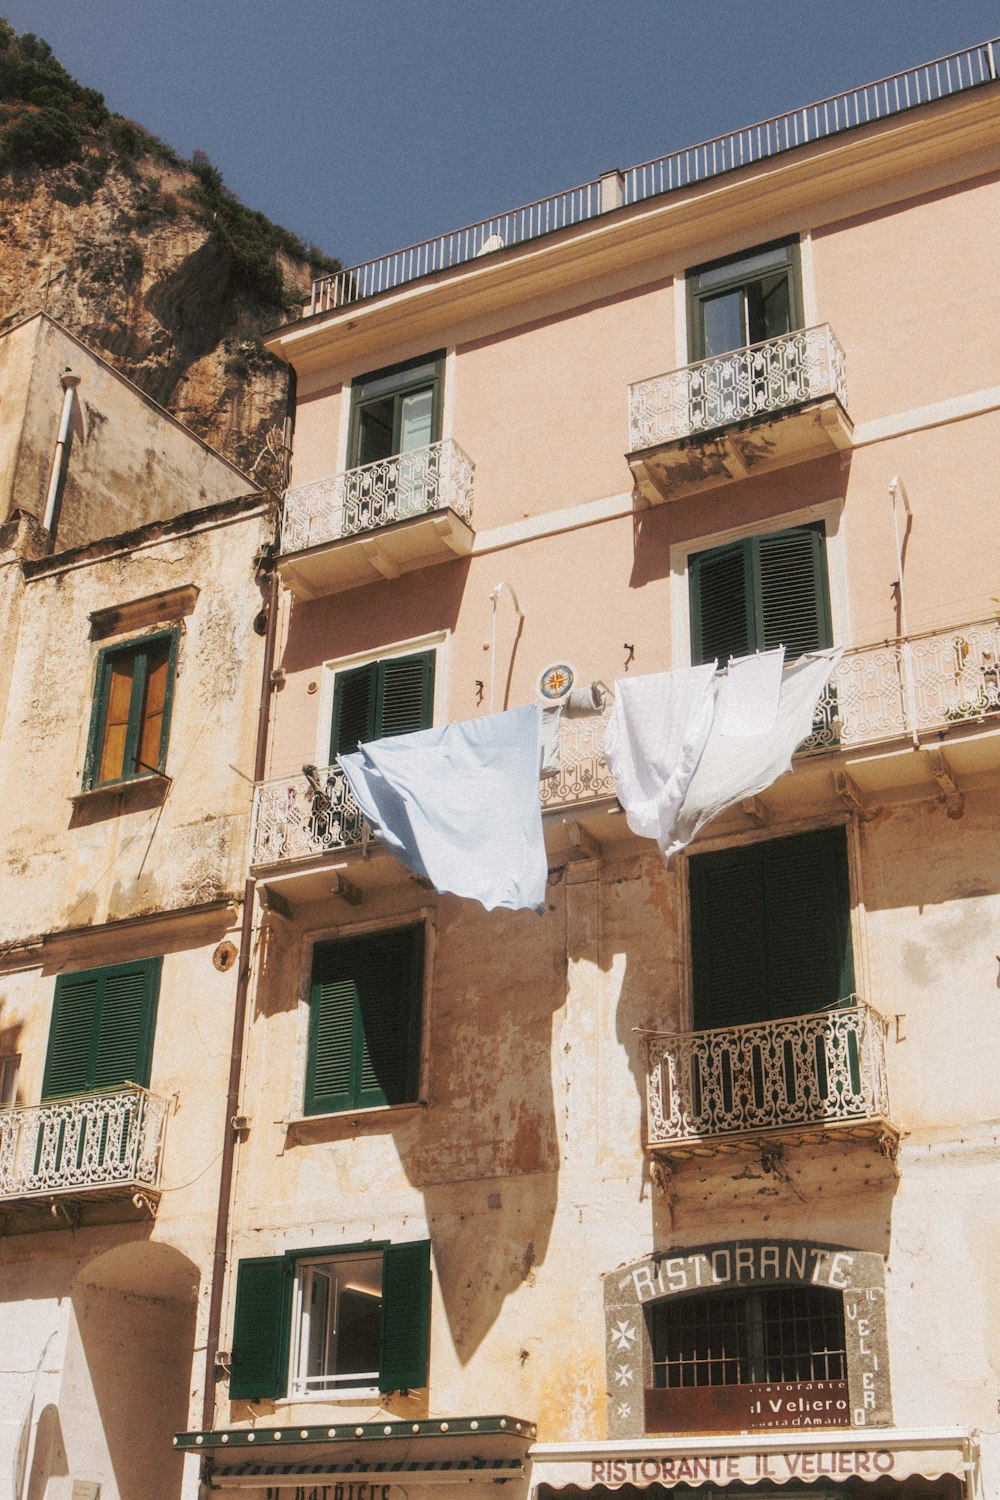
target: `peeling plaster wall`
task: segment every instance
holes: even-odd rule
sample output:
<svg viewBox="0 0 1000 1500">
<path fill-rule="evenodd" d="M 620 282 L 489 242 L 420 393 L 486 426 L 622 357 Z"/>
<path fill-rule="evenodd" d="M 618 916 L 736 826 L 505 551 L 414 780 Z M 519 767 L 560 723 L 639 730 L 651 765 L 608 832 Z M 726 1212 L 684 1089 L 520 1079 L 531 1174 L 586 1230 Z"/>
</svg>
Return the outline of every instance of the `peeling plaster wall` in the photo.
<svg viewBox="0 0 1000 1500">
<path fill-rule="evenodd" d="M 5 411 L 0 423 L 0 523 L 17 508 L 42 522 L 63 405 L 62 372 L 68 368 L 81 377 L 76 390 L 57 533 L 60 551 L 161 519 L 251 493 L 253 485 L 235 468 L 47 315 L 39 313 L 0 336 L 0 377 L 5 393 Z"/>
<path fill-rule="evenodd" d="M 545 916 L 495 913 L 445 897 L 431 903 L 434 943 L 429 1005 L 426 1107 L 333 1117 L 289 1134 L 281 1122 L 301 1109 L 309 944 L 358 920 L 412 919 L 428 898 L 408 883 L 380 893 L 353 915 L 326 905 L 300 909 L 295 924 L 264 929 L 244 1101 L 254 1125 L 241 1153 L 233 1258 L 363 1240 L 433 1238 L 434 1274 L 430 1415 L 505 1410 L 538 1421 L 540 1441 L 600 1441 L 605 1435 L 603 1278 L 615 1268 L 656 1251 L 769 1236 L 844 1245 L 884 1260 L 895 1425 L 994 1425 L 1000 1352 L 991 1276 L 1000 1230 L 994 1183 L 998 1148 L 993 1064 L 1000 1041 L 993 937 L 1000 917 L 1000 868 L 995 837 L 1000 800 L 993 790 L 969 797 L 959 822 L 932 801 L 899 809 L 862 830 L 862 871 L 877 1009 L 906 1016 L 899 1042 L 891 1031 L 887 1059 L 893 1108 L 904 1132 L 899 1181 L 866 1145 L 805 1145 L 788 1150 L 785 1178 L 767 1173 L 753 1157 L 717 1158 L 678 1178 L 673 1205 L 651 1181 L 642 1148 L 645 1075 L 639 1028 L 682 1029 L 689 1023 L 681 946 L 683 882 L 649 854 L 568 865 L 551 877 Z M 257 1413 L 283 1423 L 347 1420 L 347 1406 L 262 1404 Z M 428 1411 L 424 1392 L 386 1402 L 387 1412 L 418 1416 Z M 250 1407 L 220 1408 L 219 1423 L 246 1420 Z M 914 963 L 913 945 L 933 949 L 934 962 Z M 925 880 L 914 856 L 933 849 Z M 978 892 L 969 902 L 969 868 Z"/>
</svg>

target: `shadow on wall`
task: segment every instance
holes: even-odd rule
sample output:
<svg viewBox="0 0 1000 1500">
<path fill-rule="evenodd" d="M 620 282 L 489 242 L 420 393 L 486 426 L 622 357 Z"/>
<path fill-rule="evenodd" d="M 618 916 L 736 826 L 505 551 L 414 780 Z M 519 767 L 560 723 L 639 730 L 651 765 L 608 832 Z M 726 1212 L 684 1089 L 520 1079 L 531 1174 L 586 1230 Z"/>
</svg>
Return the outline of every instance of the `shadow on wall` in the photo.
<svg viewBox="0 0 1000 1500">
<path fill-rule="evenodd" d="M 88 1262 L 75 1278 L 72 1294 L 76 1328 L 67 1348 L 65 1389 L 90 1385 L 120 1500 L 177 1500 L 181 1492 L 183 1459 L 172 1447 L 172 1434 L 188 1425 L 198 1283 L 198 1269 L 187 1257 L 168 1245 L 143 1243 L 117 1247 Z"/>
<path fill-rule="evenodd" d="M 35 1424 L 32 1459 L 27 1481 L 26 1500 L 45 1500 L 48 1481 L 66 1477 L 70 1471 L 58 1408 L 52 1403 L 43 1408 Z"/>
</svg>

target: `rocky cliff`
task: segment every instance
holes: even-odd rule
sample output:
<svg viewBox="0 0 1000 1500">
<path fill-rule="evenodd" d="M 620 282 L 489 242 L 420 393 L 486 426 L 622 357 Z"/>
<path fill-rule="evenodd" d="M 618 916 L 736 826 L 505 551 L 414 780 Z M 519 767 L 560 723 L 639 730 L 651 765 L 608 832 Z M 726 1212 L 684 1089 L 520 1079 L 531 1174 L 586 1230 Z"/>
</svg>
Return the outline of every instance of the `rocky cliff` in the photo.
<svg viewBox="0 0 1000 1500">
<path fill-rule="evenodd" d="M 266 484 L 279 482 L 267 435 L 281 426 L 286 407 L 288 371 L 261 348 L 259 334 L 297 312 L 313 277 L 337 264 L 233 198 L 206 157 L 185 162 L 141 127 L 109 113 L 100 95 L 75 83 L 39 39 L 21 36 L 0 20 L 0 328 L 43 308 L 232 461 Z"/>
</svg>

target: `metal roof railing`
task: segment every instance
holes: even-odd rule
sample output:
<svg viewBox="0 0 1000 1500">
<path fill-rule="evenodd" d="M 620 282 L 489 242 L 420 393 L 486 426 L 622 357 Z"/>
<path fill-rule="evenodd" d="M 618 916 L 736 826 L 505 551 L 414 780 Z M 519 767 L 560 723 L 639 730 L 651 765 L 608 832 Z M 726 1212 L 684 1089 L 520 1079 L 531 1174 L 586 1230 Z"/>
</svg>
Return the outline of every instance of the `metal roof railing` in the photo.
<svg viewBox="0 0 1000 1500">
<path fill-rule="evenodd" d="M 998 80 L 999 37 L 890 76 L 618 172 L 610 172 L 581 185 L 314 280 L 308 312 L 313 315 L 367 299 L 433 273 L 553 233 L 618 207 L 636 204 L 881 119 Z"/>
</svg>

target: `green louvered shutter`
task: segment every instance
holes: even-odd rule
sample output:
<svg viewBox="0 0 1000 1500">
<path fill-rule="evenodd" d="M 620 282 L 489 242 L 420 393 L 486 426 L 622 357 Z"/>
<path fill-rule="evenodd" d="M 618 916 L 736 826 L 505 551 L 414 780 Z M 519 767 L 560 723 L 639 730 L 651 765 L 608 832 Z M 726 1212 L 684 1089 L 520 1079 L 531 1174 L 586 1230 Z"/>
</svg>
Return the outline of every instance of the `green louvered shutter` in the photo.
<svg viewBox="0 0 1000 1500">
<path fill-rule="evenodd" d="M 789 662 L 808 651 L 824 648 L 833 644 L 824 528 L 821 522 L 746 539 L 693 555 L 690 560 L 692 661 L 697 664 L 717 658 L 722 666 L 729 658 L 784 645 Z"/>
<path fill-rule="evenodd" d="M 693 856 L 690 862 L 691 938 L 696 1028 L 725 1027 L 819 1011 L 841 1004 L 854 990 L 845 835 L 841 827 Z"/>
<path fill-rule="evenodd" d="M 103 996 L 94 1057 L 93 1088 L 110 1088 L 129 1080 L 147 1087 L 149 1081 L 156 1005 L 162 959 L 156 958 L 139 965 L 105 970 Z"/>
<path fill-rule="evenodd" d="M 411 733 L 430 727 L 432 720 L 435 651 L 431 650 L 410 656 L 386 660 L 379 663 L 379 680 L 377 726 L 377 737 L 387 737 Z"/>
<path fill-rule="evenodd" d="M 331 764 L 338 754 L 354 752 L 360 742 L 366 742 L 378 737 L 376 729 L 377 663 L 373 662 L 361 667 L 340 672 L 336 676 L 330 758 Z"/>
<path fill-rule="evenodd" d="M 387 1246 L 384 1252 L 381 1345 L 379 1383 L 382 1392 L 422 1388 L 427 1386 L 429 1360 L 431 1291 L 430 1244 L 430 1240 Z"/>
<path fill-rule="evenodd" d="M 317 948 L 314 959 L 305 1104 L 306 1114 L 332 1113 L 349 1109 L 407 1102 L 417 1098 L 423 968 L 423 925 L 337 941 Z"/>
<path fill-rule="evenodd" d="M 240 1260 L 238 1268 L 231 1370 L 229 1389 L 230 1400 L 276 1399 L 286 1395 L 290 1333 L 292 1262 L 284 1256 Z"/>
<path fill-rule="evenodd" d="M 769 1015 L 775 1018 L 805 1014 L 833 1007 L 851 995 L 855 987 L 850 924 L 846 837 L 841 827 L 771 841 L 760 846 L 764 856 L 762 874 L 766 894 Z"/>
<path fill-rule="evenodd" d="M 158 958 L 58 977 L 43 1084 L 43 1098 L 48 1098 L 111 1088 L 129 1081 L 148 1086 L 162 958 Z"/>
<path fill-rule="evenodd" d="M 717 659 L 722 666 L 731 656 L 741 656 L 754 649 L 750 582 L 746 542 L 739 542 L 698 554 L 690 558 L 692 661 L 697 665 Z"/>
<path fill-rule="evenodd" d="M 358 978 L 360 1027 L 362 1037 L 357 1103 L 368 1106 L 403 1103 L 416 1098 L 418 1089 L 420 1000 L 422 991 L 424 930 L 422 925 L 377 935 L 379 940 L 367 943 Z"/>
<path fill-rule="evenodd" d="M 305 1114 L 333 1113 L 348 1108 L 353 1102 L 352 1081 L 357 1071 L 356 1048 L 360 1042 L 357 1021 L 357 986 L 349 965 L 336 962 L 335 949 L 318 950 L 311 993 L 309 1044 L 306 1079 Z"/>
<path fill-rule="evenodd" d="M 695 1027 L 700 1030 L 745 1024 L 766 1017 L 768 1008 L 767 985 L 765 901 L 758 845 L 692 856 L 689 866 L 694 1013 Z"/>
<path fill-rule="evenodd" d="M 793 660 L 806 652 L 829 647 L 832 640 L 824 529 L 821 523 L 752 538 L 753 576 L 757 594 L 755 649 L 769 650 L 784 644 L 787 660 Z"/>
<path fill-rule="evenodd" d="M 59 976 L 56 981 L 54 1002 L 42 1088 L 42 1098 L 46 1099 L 88 1092 L 91 1087 L 92 1045 L 98 1012 L 100 971 L 90 971 L 82 974 Z"/>
</svg>

